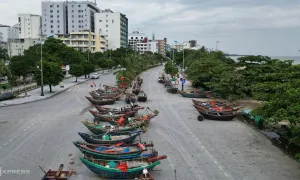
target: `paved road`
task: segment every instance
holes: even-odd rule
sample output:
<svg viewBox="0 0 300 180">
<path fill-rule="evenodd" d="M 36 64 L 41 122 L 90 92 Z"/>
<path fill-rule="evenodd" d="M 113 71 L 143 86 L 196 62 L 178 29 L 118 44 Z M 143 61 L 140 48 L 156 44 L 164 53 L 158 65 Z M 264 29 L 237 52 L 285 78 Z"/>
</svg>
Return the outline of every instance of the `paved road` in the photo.
<svg viewBox="0 0 300 180">
<path fill-rule="evenodd" d="M 148 94 L 149 102 L 140 104 L 160 111 L 160 115 L 152 120 L 147 132 L 142 136 L 143 140 L 152 140 L 160 154 L 167 154 L 169 158 L 163 161 L 153 173 L 156 180 L 175 180 L 174 169 L 178 180 L 272 180 L 276 179 L 287 180 L 295 180 L 300 178 L 299 164 L 292 160 L 271 144 L 269 140 L 251 128 L 237 121 L 227 122 L 219 122 L 206 120 L 202 122 L 195 120 L 198 114 L 191 105 L 191 100 L 183 98 L 178 95 L 168 94 L 162 85 L 156 82 L 162 67 L 157 67 L 142 74 L 144 81 L 143 88 Z M 72 140 L 82 140 L 76 133 L 89 131 L 81 124 L 80 120 L 93 118 L 87 111 L 91 108 L 88 102 L 84 97 L 88 95 L 87 91 L 91 89 L 88 82 L 76 86 L 65 92 L 53 98 L 33 103 L 10 107 L 0 108 L 0 167 L 4 170 L 29 170 L 31 174 L 15 175 L 1 175 L 0 179 L 17 180 L 21 179 L 36 180 L 44 175 L 38 166 L 40 165 L 46 169 L 55 169 L 63 162 L 67 168 L 74 169 L 77 173 L 72 179 L 84 180 L 89 179 L 99 179 L 82 164 L 78 158 L 81 154 L 77 148 L 72 144 Z M 112 74 L 101 76 L 97 83 L 114 84 L 115 80 Z M 122 101 L 113 106 L 121 106 L 125 103 Z"/>
</svg>

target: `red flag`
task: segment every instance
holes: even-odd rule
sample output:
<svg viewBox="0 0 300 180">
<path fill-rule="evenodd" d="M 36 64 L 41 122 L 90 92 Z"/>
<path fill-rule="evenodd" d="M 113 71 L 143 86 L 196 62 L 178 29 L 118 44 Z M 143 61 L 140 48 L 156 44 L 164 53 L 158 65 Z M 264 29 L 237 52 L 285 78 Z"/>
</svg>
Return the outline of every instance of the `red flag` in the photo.
<svg viewBox="0 0 300 180">
<path fill-rule="evenodd" d="M 138 146 L 142 149 L 143 149 L 144 151 L 145 147 L 143 144 L 139 143 L 138 142 Z"/>
<path fill-rule="evenodd" d="M 125 162 L 126 163 L 122 163 L 118 165 L 117 164 L 117 169 L 121 170 L 124 174 L 126 172 L 128 167 L 127 168 L 127 163 Z"/>
<path fill-rule="evenodd" d="M 124 126 L 124 124 L 125 118 L 124 120 L 123 115 L 117 122 L 118 124 Z"/>
</svg>

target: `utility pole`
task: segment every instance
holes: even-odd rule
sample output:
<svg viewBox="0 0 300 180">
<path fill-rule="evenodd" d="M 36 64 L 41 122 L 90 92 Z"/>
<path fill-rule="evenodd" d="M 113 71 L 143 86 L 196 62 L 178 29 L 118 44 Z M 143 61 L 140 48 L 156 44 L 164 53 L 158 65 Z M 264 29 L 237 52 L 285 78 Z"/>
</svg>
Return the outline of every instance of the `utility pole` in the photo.
<svg viewBox="0 0 300 180">
<path fill-rule="evenodd" d="M 40 61 L 41 65 L 41 96 L 44 96 L 43 85 L 44 87 L 43 82 L 43 65 L 42 50 L 42 45 L 43 47 L 42 43 L 43 45 L 42 39 L 42 35 L 40 36 L 41 42 L 41 63 Z"/>
</svg>

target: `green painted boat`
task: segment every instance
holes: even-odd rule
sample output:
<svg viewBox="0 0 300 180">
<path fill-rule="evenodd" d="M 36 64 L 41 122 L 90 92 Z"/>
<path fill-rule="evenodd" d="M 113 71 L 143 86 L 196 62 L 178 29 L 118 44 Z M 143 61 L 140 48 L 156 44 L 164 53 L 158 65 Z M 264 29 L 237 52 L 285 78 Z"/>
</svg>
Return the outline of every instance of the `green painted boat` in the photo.
<svg viewBox="0 0 300 180">
<path fill-rule="evenodd" d="M 206 98 L 207 96 L 206 92 L 201 92 L 187 93 L 182 92 L 180 93 L 183 97 L 190 98 Z"/>
<path fill-rule="evenodd" d="M 106 126 L 106 125 L 90 123 L 86 121 L 82 121 L 83 124 L 93 133 L 99 135 L 97 134 L 102 134 L 107 132 L 108 131 L 117 133 L 121 131 L 121 132 L 128 131 L 133 131 L 141 128 L 144 126 L 140 124 L 136 124 L 132 126 Z"/>
<path fill-rule="evenodd" d="M 101 178 L 106 179 L 132 179 L 139 178 L 142 174 L 144 169 L 152 170 L 153 168 L 161 163 L 159 160 L 168 158 L 166 157 L 168 156 L 159 156 L 161 157 L 147 158 L 139 158 L 131 160 L 123 161 L 107 160 L 95 159 L 84 157 L 80 157 L 80 159 L 87 167 L 89 169 L 96 174 L 98 174 Z"/>
</svg>

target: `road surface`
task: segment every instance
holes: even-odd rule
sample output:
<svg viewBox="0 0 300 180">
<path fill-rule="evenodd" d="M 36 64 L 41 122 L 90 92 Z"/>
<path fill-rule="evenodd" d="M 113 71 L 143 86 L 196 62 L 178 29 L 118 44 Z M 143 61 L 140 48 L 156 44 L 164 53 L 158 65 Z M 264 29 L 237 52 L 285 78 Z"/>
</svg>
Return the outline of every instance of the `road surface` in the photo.
<svg viewBox="0 0 300 180">
<path fill-rule="evenodd" d="M 153 173 L 156 180 L 175 180 L 175 170 L 177 180 L 272 180 L 276 179 L 285 180 L 295 180 L 300 179 L 299 164 L 272 145 L 268 139 L 248 126 L 238 121 L 226 122 L 221 122 L 205 120 L 201 122 L 196 120 L 198 113 L 193 107 L 190 99 L 167 93 L 163 85 L 158 83 L 157 80 L 163 67 L 156 67 L 142 74 L 144 80 L 143 89 L 148 95 L 148 102 L 139 104 L 161 111 L 159 115 L 152 120 L 147 132 L 142 137 L 143 141 L 153 140 L 160 155 L 167 154 L 169 159 L 162 160 L 162 164 L 156 167 Z M 82 164 L 79 159 L 81 153 L 71 142 L 75 140 L 82 140 L 76 132 L 90 132 L 82 125 L 81 120 L 93 118 L 88 111 L 91 107 L 84 96 L 88 96 L 88 91 L 92 89 L 89 85 L 90 81 L 74 87 L 50 99 L 22 105 L 0 108 L 0 166 L 2 170 L 1 180 L 34 180 L 41 179 L 43 173 L 38 166 L 42 166 L 45 170 L 52 169 L 57 169 L 60 164 L 65 164 L 65 169 L 75 170 L 77 174 L 70 179 L 87 180 L 100 179 Z M 113 74 L 101 75 L 100 80 L 94 80 L 97 85 L 104 84 L 113 85 L 115 81 Z M 14 175 L 8 170 L 23 170 Z M 119 101 L 115 106 L 124 106 L 124 101 Z"/>
</svg>

